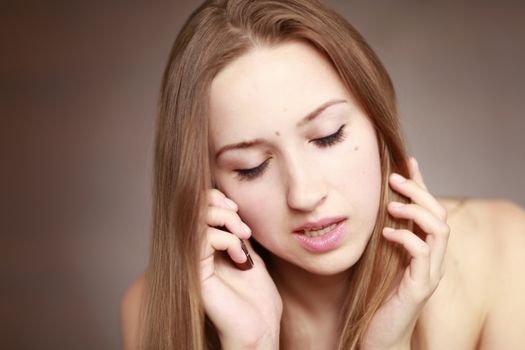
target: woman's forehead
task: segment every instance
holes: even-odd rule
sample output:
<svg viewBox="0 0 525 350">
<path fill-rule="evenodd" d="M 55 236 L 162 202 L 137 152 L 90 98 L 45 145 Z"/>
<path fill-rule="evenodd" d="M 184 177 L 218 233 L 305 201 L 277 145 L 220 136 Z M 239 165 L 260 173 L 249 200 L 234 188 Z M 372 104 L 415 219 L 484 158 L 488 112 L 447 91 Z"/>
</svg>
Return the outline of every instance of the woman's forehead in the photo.
<svg viewBox="0 0 525 350">
<path fill-rule="evenodd" d="M 210 89 L 209 116 L 211 124 L 240 123 L 270 118 L 283 118 L 289 116 L 301 117 L 328 100 L 350 98 L 339 76 L 329 61 L 310 45 L 300 42 L 288 42 L 274 47 L 266 47 L 253 49 L 248 53 L 236 59 L 219 72 L 212 82 Z"/>
</svg>

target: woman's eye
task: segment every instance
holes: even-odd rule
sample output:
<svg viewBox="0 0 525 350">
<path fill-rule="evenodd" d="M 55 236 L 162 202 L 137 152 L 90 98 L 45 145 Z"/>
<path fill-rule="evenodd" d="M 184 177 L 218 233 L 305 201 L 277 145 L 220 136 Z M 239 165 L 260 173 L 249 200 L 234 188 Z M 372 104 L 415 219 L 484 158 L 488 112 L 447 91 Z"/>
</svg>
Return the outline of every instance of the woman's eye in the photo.
<svg viewBox="0 0 525 350">
<path fill-rule="evenodd" d="M 237 172 L 237 177 L 241 180 L 250 180 L 255 178 L 262 174 L 265 170 L 267 168 L 268 162 L 271 158 L 266 159 L 263 163 L 256 167 L 248 169 L 235 169 L 235 172 Z"/>
<path fill-rule="evenodd" d="M 347 124 L 343 124 L 335 133 L 325 137 L 312 140 L 315 143 L 320 147 L 322 148 L 331 146 L 344 140 L 345 139 L 345 135 L 343 134 L 343 130 L 346 125 Z"/>
<path fill-rule="evenodd" d="M 263 174 L 267 167 L 268 163 L 271 158 L 269 158 L 256 167 L 248 169 L 237 169 L 233 170 L 237 173 L 237 177 L 241 180 L 250 180 L 254 179 Z M 344 140 L 345 136 L 343 130 L 347 124 L 343 124 L 335 133 L 328 136 L 312 140 L 317 146 L 322 148 L 331 146 Z"/>
</svg>

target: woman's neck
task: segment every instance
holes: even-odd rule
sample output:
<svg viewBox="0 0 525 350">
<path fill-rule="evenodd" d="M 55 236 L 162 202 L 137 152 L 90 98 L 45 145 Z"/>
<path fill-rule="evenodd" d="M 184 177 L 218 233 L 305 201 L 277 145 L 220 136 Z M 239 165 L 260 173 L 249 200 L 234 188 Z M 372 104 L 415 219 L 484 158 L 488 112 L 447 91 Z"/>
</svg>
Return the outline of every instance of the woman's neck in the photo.
<svg viewBox="0 0 525 350">
<path fill-rule="evenodd" d="M 320 275 L 312 273 L 276 257 L 272 257 L 271 266 L 271 273 L 282 298 L 284 307 L 282 327 L 286 338 L 288 344 L 287 348 L 300 348 L 298 342 L 303 341 L 307 344 L 318 344 L 323 347 L 315 347 L 316 349 L 333 348 L 337 342 L 339 331 L 341 311 L 348 291 L 349 271 L 345 271 L 334 275 Z"/>
</svg>

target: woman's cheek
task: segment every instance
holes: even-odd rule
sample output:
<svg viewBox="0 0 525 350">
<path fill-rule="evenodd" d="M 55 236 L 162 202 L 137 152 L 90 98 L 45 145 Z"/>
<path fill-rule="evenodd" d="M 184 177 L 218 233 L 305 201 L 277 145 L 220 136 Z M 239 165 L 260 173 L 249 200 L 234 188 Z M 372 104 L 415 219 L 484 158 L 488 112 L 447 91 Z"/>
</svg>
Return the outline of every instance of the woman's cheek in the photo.
<svg viewBox="0 0 525 350">
<path fill-rule="evenodd" d="M 276 188 L 260 188 L 254 189 L 248 193 L 240 194 L 241 198 L 236 202 L 239 206 L 239 215 L 244 222 L 251 228 L 254 238 L 260 241 L 261 237 L 264 241 L 262 234 L 275 231 L 272 225 L 277 225 L 280 221 L 285 209 L 281 208 L 279 203 L 278 196 L 275 192 Z"/>
<path fill-rule="evenodd" d="M 365 158 L 360 159 L 360 163 L 356 167 L 361 170 L 354 174 L 354 193 L 356 193 L 356 200 L 359 202 L 365 216 L 369 218 L 369 225 L 373 225 L 376 220 L 376 216 L 378 211 L 381 192 L 381 172 L 379 156 L 372 152 L 368 154 Z"/>
<path fill-rule="evenodd" d="M 239 214 L 243 220 L 250 226 L 250 222 L 252 225 L 256 224 L 262 213 L 266 213 L 269 208 L 271 208 L 271 204 L 268 198 L 268 192 L 265 196 L 263 189 L 256 185 L 247 186 L 243 183 L 242 187 L 238 187 L 232 195 L 232 199 L 239 205 Z"/>
</svg>

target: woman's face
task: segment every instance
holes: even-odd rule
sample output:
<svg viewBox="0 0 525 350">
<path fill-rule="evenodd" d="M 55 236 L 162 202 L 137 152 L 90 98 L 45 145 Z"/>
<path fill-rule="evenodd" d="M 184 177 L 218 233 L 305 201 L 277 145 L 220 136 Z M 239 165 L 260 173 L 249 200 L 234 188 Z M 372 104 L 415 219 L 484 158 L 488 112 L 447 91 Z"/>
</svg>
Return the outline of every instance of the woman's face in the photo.
<svg viewBox="0 0 525 350">
<path fill-rule="evenodd" d="M 380 195 L 381 173 L 377 142 L 373 127 L 350 93 L 346 89 L 330 62 L 310 45 L 299 42 L 290 42 L 271 48 L 257 48 L 235 60 L 221 71 L 212 82 L 210 100 L 210 126 L 212 169 L 218 188 L 238 204 L 240 218 L 252 228 L 253 237 L 275 256 L 313 273 L 327 275 L 341 272 L 352 266 L 361 256 L 371 235 L 377 217 Z M 318 221 L 326 218 L 345 219 L 336 231 L 317 238 L 312 237 L 312 232 L 293 232 L 295 228 L 307 222 Z"/>
</svg>

